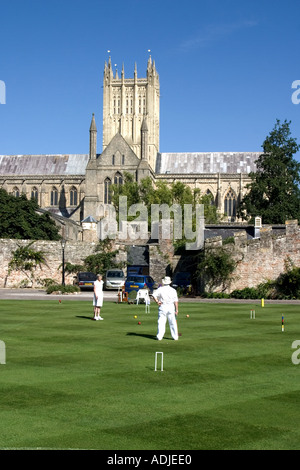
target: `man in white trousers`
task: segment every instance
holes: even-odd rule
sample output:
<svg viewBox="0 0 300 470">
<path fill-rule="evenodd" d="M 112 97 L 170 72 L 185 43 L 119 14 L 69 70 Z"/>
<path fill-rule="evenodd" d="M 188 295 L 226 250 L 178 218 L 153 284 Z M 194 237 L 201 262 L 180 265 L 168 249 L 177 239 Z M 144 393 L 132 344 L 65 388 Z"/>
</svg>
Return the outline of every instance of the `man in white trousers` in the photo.
<svg viewBox="0 0 300 470">
<path fill-rule="evenodd" d="M 177 325 L 178 305 L 178 298 L 176 290 L 170 286 L 171 282 L 170 277 L 166 276 L 162 281 L 163 285 L 156 290 L 153 295 L 155 302 L 159 305 L 158 316 L 158 323 L 157 340 L 162 340 L 164 336 L 166 328 L 166 323 L 168 319 L 168 321 L 171 333 L 173 340 L 178 340 L 178 329 Z"/>
</svg>

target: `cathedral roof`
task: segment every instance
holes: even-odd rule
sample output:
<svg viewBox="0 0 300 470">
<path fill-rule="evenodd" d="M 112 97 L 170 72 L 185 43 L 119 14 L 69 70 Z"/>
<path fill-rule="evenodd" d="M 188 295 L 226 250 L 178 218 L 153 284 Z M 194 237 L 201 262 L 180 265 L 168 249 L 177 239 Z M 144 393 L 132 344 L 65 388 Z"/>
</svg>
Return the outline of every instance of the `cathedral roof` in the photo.
<svg viewBox="0 0 300 470">
<path fill-rule="evenodd" d="M 31 175 L 43 175 L 47 176 L 54 175 L 84 175 L 89 158 L 89 155 L 78 154 L 72 155 L 0 155 L 0 172 L 1 176 L 10 176 Z"/>
<path fill-rule="evenodd" d="M 205 153 L 159 153 L 157 157 L 155 173 L 162 174 L 168 173 L 173 174 L 188 174 L 227 173 L 231 174 L 242 173 L 246 174 L 257 171 L 255 163 L 261 153 L 259 152 L 209 152 Z"/>
</svg>

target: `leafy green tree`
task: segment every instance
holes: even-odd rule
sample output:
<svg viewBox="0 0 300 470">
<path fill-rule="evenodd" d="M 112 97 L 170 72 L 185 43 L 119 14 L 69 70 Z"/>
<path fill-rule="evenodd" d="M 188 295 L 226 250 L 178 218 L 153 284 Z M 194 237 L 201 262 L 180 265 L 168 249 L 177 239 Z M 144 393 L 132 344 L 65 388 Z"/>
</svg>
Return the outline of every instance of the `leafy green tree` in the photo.
<svg viewBox="0 0 300 470">
<path fill-rule="evenodd" d="M 244 218 L 248 218 L 257 216 L 261 216 L 263 223 L 271 224 L 274 223 L 284 223 L 289 219 L 300 219 L 300 191 L 299 187 L 300 179 L 300 164 L 293 157 L 300 148 L 295 139 L 291 137 L 290 122 L 285 121 L 282 125 L 278 119 L 275 126 L 263 144 L 263 153 L 256 162 L 257 167 L 257 171 L 250 174 L 252 181 L 247 187 L 250 191 L 244 196 L 239 209 L 239 214 Z"/>
<path fill-rule="evenodd" d="M 229 285 L 233 278 L 233 274 L 236 268 L 236 263 L 233 258 L 231 252 L 222 247 L 211 249 L 201 252 L 197 269 L 197 277 L 204 281 L 210 292 L 211 292 L 216 288 L 221 286 L 224 291 Z"/>
<path fill-rule="evenodd" d="M 128 207 L 139 202 L 140 202 L 139 187 L 138 183 L 134 179 L 132 174 L 125 172 L 124 175 L 124 182 L 120 185 L 116 184 L 112 185 L 111 189 L 112 193 L 112 202 L 116 209 L 117 213 L 119 208 L 119 196 L 127 196 L 127 203 Z"/>
<path fill-rule="evenodd" d="M 181 182 L 174 182 L 170 185 L 163 181 L 157 181 L 155 188 L 150 177 L 144 178 L 139 185 L 130 173 L 124 173 L 124 184 L 120 185 L 112 185 L 112 202 L 115 207 L 118 215 L 119 196 L 127 196 L 127 203 L 128 207 L 134 204 L 141 203 L 145 204 L 150 218 L 151 214 L 151 205 L 155 204 L 172 206 L 174 204 L 180 204 L 183 209 L 184 204 L 191 204 L 195 210 L 196 204 L 203 204 L 205 217 L 207 223 L 215 223 L 218 219 L 216 206 L 211 203 L 211 196 L 207 195 L 202 195 L 199 188 L 192 189 L 187 185 Z"/>
<path fill-rule="evenodd" d="M 8 269 L 9 267 L 8 274 L 10 274 L 12 270 L 20 271 L 24 273 L 32 283 L 34 279 L 34 271 L 38 266 L 42 267 L 41 266 L 46 263 L 45 255 L 43 251 L 37 251 L 32 248 L 34 241 L 25 246 L 18 245 L 18 247 L 13 253 L 12 260 L 9 262 Z"/>
<path fill-rule="evenodd" d="M 39 214 L 38 211 L 39 207 L 36 201 L 33 199 L 28 200 L 24 194 L 18 197 L 8 194 L 4 189 L 0 188 L 0 238 L 47 240 L 60 240 L 59 231 L 54 221 L 51 218 L 48 213 Z"/>
<path fill-rule="evenodd" d="M 107 238 L 104 240 L 100 241 L 96 248 L 96 254 L 87 256 L 84 261 L 84 265 L 87 271 L 95 273 L 103 274 L 104 275 L 106 271 L 112 268 L 112 266 L 117 268 L 122 266 L 116 262 L 115 257 L 119 250 L 112 250 L 112 241 Z"/>
</svg>

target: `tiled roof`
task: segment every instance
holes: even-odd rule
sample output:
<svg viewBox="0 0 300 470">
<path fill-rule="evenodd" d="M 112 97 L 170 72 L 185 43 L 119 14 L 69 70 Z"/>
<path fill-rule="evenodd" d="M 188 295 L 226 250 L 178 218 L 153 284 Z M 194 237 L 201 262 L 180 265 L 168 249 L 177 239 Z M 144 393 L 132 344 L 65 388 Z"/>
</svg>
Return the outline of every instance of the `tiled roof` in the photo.
<svg viewBox="0 0 300 470">
<path fill-rule="evenodd" d="M 256 172 L 256 166 L 254 162 L 256 161 L 261 153 L 257 152 L 210 152 L 206 153 L 162 153 L 158 154 L 156 164 L 156 173 L 161 174 L 169 173 L 172 174 L 185 174 L 230 173 L 230 174 L 241 173 L 247 174 L 252 171 Z"/>
<path fill-rule="evenodd" d="M 89 155 L 85 154 L 78 154 L 76 155 L 0 155 L 0 175 L 2 176 L 6 175 L 10 176 L 29 175 L 84 175 L 89 158 Z"/>
</svg>

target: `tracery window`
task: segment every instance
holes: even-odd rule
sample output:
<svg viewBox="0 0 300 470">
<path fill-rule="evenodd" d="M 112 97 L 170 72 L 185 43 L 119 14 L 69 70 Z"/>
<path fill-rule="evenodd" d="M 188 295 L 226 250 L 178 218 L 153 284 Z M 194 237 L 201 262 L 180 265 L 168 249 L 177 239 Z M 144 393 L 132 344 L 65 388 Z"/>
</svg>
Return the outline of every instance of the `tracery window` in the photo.
<svg viewBox="0 0 300 470">
<path fill-rule="evenodd" d="M 224 202 L 224 213 L 227 214 L 228 217 L 236 217 L 236 196 L 233 190 L 231 189 L 229 189 L 225 197 Z"/>
<path fill-rule="evenodd" d="M 31 199 L 34 199 L 37 203 L 38 201 L 38 189 L 35 187 L 33 187 L 31 191 Z"/>
<path fill-rule="evenodd" d="M 70 205 L 73 206 L 77 206 L 78 202 L 78 193 L 76 188 L 74 187 L 73 186 L 70 190 Z"/>
<path fill-rule="evenodd" d="M 123 178 L 121 174 L 122 173 L 117 172 L 114 177 L 114 184 L 121 185 L 123 184 Z"/>
<path fill-rule="evenodd" d="M 52 206 L 57 206 L 58 204 L 58 191 L 56 187 L 53 187 L 51 191 L 50 204 Z"/>
<path fill-rule="evenodd" d="M 208 189 L 207 188 L 206 195 L 209 196 L 210 196 L 210 204 L 213 205 L 214 205 L 214 198 L 212 192 Z"/>
<path fill-rule="evenodd" d="M 15 197 L 20 197 L 20 191 L 18 187 L 14 187 L 12 193 Z"/>
</svg>

